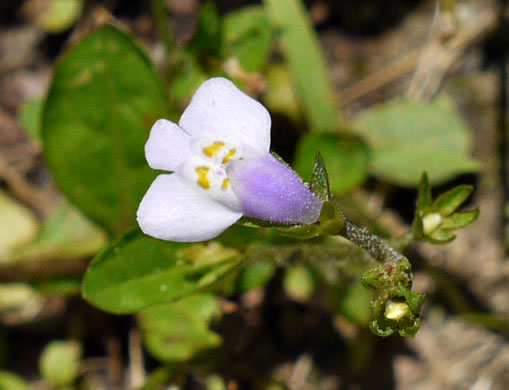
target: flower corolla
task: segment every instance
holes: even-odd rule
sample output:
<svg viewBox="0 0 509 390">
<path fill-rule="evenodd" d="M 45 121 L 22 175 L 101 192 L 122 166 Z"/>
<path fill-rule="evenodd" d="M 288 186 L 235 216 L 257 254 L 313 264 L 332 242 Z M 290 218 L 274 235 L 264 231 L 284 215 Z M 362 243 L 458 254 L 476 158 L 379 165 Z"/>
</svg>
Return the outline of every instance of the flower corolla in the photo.
<svg viewBox="0 0 509 390">
<path fill-rule="evenodd" d="M 138 223 L 144 233 L 153 237 L 169 241 L 192 242 L 203 241 L 216 237 L 243 216 L 284 224 L 313 224 L 319 217 L 323 202 L 314 195 L 294 172 L 269 153 L 271 120 L 268 111 L 258 102 L 242 92 L 230 81 L 224 78 L 211 78 L 200 86 L 182 115 L 178 125 L 162 118 L 153 125 L 144 151 L 150 168 L 172 172 L 168 174 L 160 174 L 152 184 L 142 200 L 137 213 Z"/>
</svg>

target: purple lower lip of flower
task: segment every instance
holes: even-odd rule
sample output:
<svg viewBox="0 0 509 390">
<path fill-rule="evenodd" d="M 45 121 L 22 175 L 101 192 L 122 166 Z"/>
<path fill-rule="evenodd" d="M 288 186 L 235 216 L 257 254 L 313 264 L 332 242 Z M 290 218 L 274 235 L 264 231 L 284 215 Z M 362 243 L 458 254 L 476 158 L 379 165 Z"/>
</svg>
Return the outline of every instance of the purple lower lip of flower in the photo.
<svg viewBox="0 0 509 390">
<path fill-rule="evenodd" d="M 260 157 L 233 161 L 226 168 L 233 190 L 240 200 L 244 216 L 274 222 L 292 224 L 308 224 L 316 222 L 319 217 L 323 203 L 307 188 L 298 175 L 270 154 Z"/>
</svg>

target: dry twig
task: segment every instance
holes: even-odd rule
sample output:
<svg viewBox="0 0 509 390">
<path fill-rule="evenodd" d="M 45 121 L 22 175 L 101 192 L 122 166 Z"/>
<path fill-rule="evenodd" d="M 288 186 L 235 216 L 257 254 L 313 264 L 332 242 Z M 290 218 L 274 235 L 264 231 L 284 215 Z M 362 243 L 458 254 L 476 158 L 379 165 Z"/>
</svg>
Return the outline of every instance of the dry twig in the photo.
<svg viewBox="0 0 509 390">
<path fill-rule="evenodd" d="M 449 39 L 443 40 L 440 33 L 423 47 L 414 50 L 396 62 L 378 72 L 373 74 L 340 92 L 339 99 L 341 105 L 346 106 L 363 97 L 383 87 L 416 69 L 408 90 L 408 96 L 415 98 L 427 99 L 434 95 L 445 77 L 467 49 L 484 38 L 487 34 L 495 28 L 498 20 L 496 7 L 491 7 L 477 13 L 459 26 L 453 32 L 449 32 Z"/>
</svg>

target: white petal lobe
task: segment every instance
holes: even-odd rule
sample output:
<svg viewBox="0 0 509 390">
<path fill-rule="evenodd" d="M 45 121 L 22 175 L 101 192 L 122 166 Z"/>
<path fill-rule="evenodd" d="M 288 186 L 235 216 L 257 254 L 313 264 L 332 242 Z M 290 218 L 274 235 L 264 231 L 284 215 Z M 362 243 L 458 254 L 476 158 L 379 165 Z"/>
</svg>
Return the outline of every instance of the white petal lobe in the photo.
<svg viewBox="0 0 509 390">
<path fill-rule="evenodd" d="M 159 175 L 152 184 L 142 201 L 137 212 L 137 219 L 140 227 L 144 233 L 156 238 L 170 241 L 185 242 L 196 242 L 208 240 L 217 236 L 238 220 L 243 214 L 231 210 L 194 190 L 186 180 L 175 174 L 169 175 Z"/>
<path fill-rule="evenodd" d="M 165 119 L 159 119 L 152 127 L 149 138 L 145 146 L 145 153 L 148 164 L 151 168 L 160 170 L 175 171 L 183 163 L 188 159 L 190 146 L 190 137 L 178 126 L 172 122 Z"/>
<path fill-rule="evenodd" d="M 191 136 L 229 142 L 240 145 L 244 144 L 249 145 L 261 155 L 268 153 L 270 146 L 270 134 L 271 120 L 268 111 L 258 102 L 242 92 L 229 80 L 220 77 L 210 79 L 202 84 L 193 97 L 190 104 L 184 112 L 178 124 Z"/>
</svg>

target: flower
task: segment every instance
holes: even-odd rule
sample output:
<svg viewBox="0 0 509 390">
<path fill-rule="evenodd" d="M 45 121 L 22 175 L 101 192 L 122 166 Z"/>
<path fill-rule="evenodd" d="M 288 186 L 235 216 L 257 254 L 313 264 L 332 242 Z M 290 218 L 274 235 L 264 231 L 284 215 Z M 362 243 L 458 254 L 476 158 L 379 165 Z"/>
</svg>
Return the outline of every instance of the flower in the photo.
<svg viewBox="0 0 509 390">
<path fill-rule="evenodd" d="M 269 153 L 271 120 L 268 112 L 260 103 L 243 93 L 230 81 L 224 78 L 211 78 L 200 86 L 182 116 L 178 125 L 164 119 L 158 120 L 153 126 L 145 148 L 146 158 L 150 168 L 174 172 L 170 174 L 162 174 L 157 177 L 142 200 L 137 213 L 137 220 L 143 232 L 153 237 L 170 241 L 191 242 L 203 241 L 216 237 L 243 216 L 284 224 L 311 224 L 318 219 L 323 203 L 311 192 L 294 172 Z"/>
</svg>

